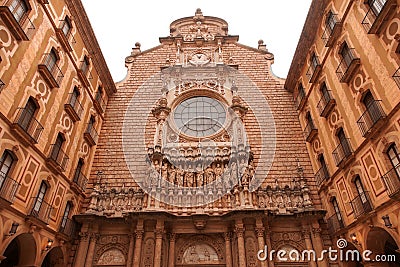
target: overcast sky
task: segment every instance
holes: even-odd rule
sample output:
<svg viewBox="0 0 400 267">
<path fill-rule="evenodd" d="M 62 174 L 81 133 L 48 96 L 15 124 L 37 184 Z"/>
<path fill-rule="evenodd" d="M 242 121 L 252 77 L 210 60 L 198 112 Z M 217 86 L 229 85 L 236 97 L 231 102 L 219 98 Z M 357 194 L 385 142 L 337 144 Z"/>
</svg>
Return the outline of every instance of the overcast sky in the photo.
<svg viewBox="0 0 400 267">
<path fill-rule="evenodd" d="M 193 16 L 197 8 L 201 8 L 203 15 L 219 17 L 228 21 L 229 35 L 239 35 L 239 43 L 254 47 L 258 47 L 258 40 L 263 39 L 269 51 L 275 55 L 275 62 L 272 67 L 275 74 L 280 77 L 285 78 L 289 69 L 310 4 L 312 0 L 289 0 L 283 1 L 261 0 L 231 1 L 223 0 L 172 0 L 166 1 L 146 0 L 142 1 L 128 0 L 115 0 L 111 2 L 107 0 L 82 0 L 103 53 L 115 82 L 122 80 L 126 74 L 124 63 L 125 57 L 129 55 L 136 42 L 140 42 L 142 51 L 149 49 L 159 44 L 158 37 L 165 37 L 169 35 L 169 26 L 171 22 L 179 18 Z"/>
</svg>

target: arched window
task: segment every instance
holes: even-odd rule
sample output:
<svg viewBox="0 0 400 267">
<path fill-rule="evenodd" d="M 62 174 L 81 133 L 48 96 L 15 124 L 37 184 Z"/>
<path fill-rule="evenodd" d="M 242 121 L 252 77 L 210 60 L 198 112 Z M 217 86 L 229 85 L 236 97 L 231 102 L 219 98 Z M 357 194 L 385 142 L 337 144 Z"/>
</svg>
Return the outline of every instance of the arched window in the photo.
<svg viewBox="0 0 400 267">
<path fill-rule="evenodd" d="M 39 189 L 38 193 L 36 197 L 33 209 L 33 211 L 32 211 L 34 215 L 39 216 L 43 202 L 44 202 L 45 197 L 48 187 L 46 183 L 44 182 L 42 182 Z"/>
<path fill-rule="evenodd" d="M 371 92 L 369 90 L 364 96 L 362 100 L 363 103 L 369 116 L 372 125 L 376 123 L 380 118 L 381 120 L 383 113 L 382 115 L 381 109 L 378 102 L 375 100 Z"/>
<path fill-rule="evenodd" d="M 69 36 L 70 32 L 71 32 L 72 26 L 70 18 L 67 15 L 62 23 L 61 28 L 61 29 L 63 33 L 66 37 Z"/>
<path fill-rule="evenodd" d="M 321 170 L 321 176 L 322 174 L 324 178 L 327 179 L 330 177 L 327 165 L 323 155 L 322 153 L 318 158 L 319 164 L 320 162 Z"/>
<path fill-rule="evenodd" d="M 368 4 L 372 10 L 375 15 L 378 16 L 382 10 L 387 0 L 368 0 Z"/>
<path fill-rule="evenodd" d="M 315 53 L 313 53 L 310 58 L 310 65 L 311 65 L 313 70 L 315 70 L 319 64 L 318 58 L 317 57 Z"/>
<path fill-rule="evenodd" d="M 386 153 L 394 169 L 397 176 L 400 177 L 400 155 L 397 148 L 395 144 L 392 144 L 388 149 Z"/>
<path fill-rule="evenodd" d="M 341 129 L 337 132 L 337 137 L 342 148 L 344 156 L 347 156 L 351 154 L 351 148 L 348 139 L 345 134 L 343 130 L 343 128 L 339 128 Z"/>
<path fill-rule="evenodd" d="M 10 151 L 6 150 L 5 150 L 1 158 L 0 163 L 0 189 L 1 189 L 6 179 L 10 173 L 13 166 L 15 160 L 14 157 Z"/>
<path fill-rule="evenodd" d="M 52 73 L 58 62 L 59 58 L 58 54 L 54 48 L 53 47 L 48 55 L 47 53 L 45 60 L 45 64 L 48 70 Z"/>
<path fill-rule="evenodd" d="M 36 114 L 37 109 L 38 111 L 38 106 L 36 102 L 36 101 L 31 98 L 29 98 L 29 99 L 22 111 L 21 115 L 18 121 L 19 126 L 25 130 L 26 132 L 30 132 L 28 131 L 33 120 Z"/>
<path fill-rule="evenodd" d="M 68 201 L 66 205 L 62 219 L 60 226 L 60 231 L 63 232 L 63 231 L 67 226 L 67 222 L 69 218 L 70 213 L 72 208 L 72 206 L 71 202 Z"/>
<path fill-rule="evenodd" d="M 84 56 L 84 58 L 82 62 L 81 69 L 82 72 L 86 75 L 88 73 L 90 64 L 89 59 L 87 56 Z"/>
<path fill-rule="evenodd" d="M 12 0 L 12 1 L 9 8 L 10 8 L 10 10 L 16 20 L 16 21 L 20 23 L 29 10 L 29 6 L 25 0 Z"/>
<path fill-rule="evenodd" d="M 336 198 L 333 198 L 331 201 L 331 203 L 335 212 L 335 215 L 339 223 L 340 228 L 343 228 L 344 226 L 343 218 L 341 214 L 339 206 Z"/>
<path fill-rule="evenodd" d="M 367 199 L 365 190 L 363 185 L 359 176 L 357 176 L 354 181 L 355 187 L 356 187 L 357 193 L 360 198 L 362 203 L 364 203 L 368 202 L 368 199 Z"/>
<path fill-rule="evenodd" d="M 55 143 L 54 142 L 51 154 L 51 158 L 55 161 L 58 162 L 62 161 L 62 157 L 64 157 L 62 150 L 63 143 L 65 142 L 65 138 L 64 137 L 60 132 L 57 136 Z"/>
<path fill-rule="evenodd" d="M 75 170 L 73 181 L 73 182 L 78 183 L 80 181 L 80 177 L 81 177 L 84 164 L 84 160 L 83 159 L 79 159 L 78 162 L 77 166 Z"/>
<path fill-rule="evenodd" d="M 336 23 L 337 23 L 336 18 L 332 11 L 330 10 L 327 14 L 326 16 L 325 25 L 328 29 L 329 27 L 329 31 L 332 32 L 334 28 Z"/>
<path fill-rule="evenodd" d="M 95 100 L 99 102 L 101 102 L 103 98 L 103 90 L 101 86 L 99 86 L 97 91 L 96 94 Z"/>
</svg>

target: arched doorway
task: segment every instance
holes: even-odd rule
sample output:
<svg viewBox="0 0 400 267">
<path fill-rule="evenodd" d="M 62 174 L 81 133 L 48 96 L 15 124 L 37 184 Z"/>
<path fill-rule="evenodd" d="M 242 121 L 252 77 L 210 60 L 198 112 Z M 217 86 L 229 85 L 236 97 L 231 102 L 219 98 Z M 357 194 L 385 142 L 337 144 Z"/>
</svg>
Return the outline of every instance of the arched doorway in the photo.
<svg viewBox="0 0 400 267">
<path fill-rule="evenodd" d="M 0 267 L 12 267 L 21 265 L 22 266 L 32 266 L 35 264 L 36 256 L 36 250 L 37 250 L 35 241 L 32 235 L 26 233 L 20 235 L 13 239 L 4 252 L 3 255 L 6 258 L 0 263 Z"/>
<path fill-rule="evenodd" d="M 340 266 L 347 267 L 364 267 L 364 265 L 362 263 L 362 255 L 358 249 L 351 243 L 348 243 L 346 247 L 343 251 L 343 256 L 341 260 L 342 265 Z"/>
<path fill-rule="evenodd" d="M 367 249 L 372 251 L 371 259 L 377 255 L 386 262 L 380 262 L 380 266 L 385 267 L 400 267 L 400 257 L 399 248 L 396 242 L 393 238 L 387 231 L 382 228 L 378 227 L 373 227 L 368 234 L 367 239 Z"/>
<path fill-rule="evenodd" d="M 55 247 L 48 252 L 45 258 L 42 263 L 41 267 L 60 267 L 65 266 L 64 261 L 63 253 L 60 247 Z"/>
</svg>

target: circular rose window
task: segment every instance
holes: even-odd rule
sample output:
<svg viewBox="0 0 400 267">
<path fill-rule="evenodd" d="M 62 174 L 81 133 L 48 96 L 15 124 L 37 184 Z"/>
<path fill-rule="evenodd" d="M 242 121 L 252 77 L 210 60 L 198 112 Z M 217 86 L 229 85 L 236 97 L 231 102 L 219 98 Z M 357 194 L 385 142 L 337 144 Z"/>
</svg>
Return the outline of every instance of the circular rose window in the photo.
<svg viewBox="0 0 400 267">
<path fill-rule="evenodd" d="M 199 97 L 193 97 L 185 100 L 177 106 L 174 112 L 174 121 L 179 131 L 190 136 L 203 137 L 211 135 L 218 132 L 224 125 L 226 118 L 226 112 L 222 103 L 215 99 L 207 97 L 201 96 Z"/>
</svg>

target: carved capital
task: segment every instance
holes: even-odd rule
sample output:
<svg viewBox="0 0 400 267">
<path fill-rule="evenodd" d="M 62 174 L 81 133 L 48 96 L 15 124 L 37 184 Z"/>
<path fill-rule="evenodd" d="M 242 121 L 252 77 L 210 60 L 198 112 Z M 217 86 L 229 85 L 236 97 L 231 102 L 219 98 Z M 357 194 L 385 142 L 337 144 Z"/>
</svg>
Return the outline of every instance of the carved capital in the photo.
<svg viewBox="0 0 400 267">
<path fill-rule="evenodd" d="M 315 228 L 312 229 L 314 236 L 315 237 L 319 237 L 321 235 L 322 229 L 319 227 Z"/>
<path fill-rule="evenodd" d="M 89 238 L 89 233 L 87 232 L 80 232 L 79 235 L 81 241 L 87 241 Z"/>
<path fill-rule="evenodd" d="M 234 231 L 238 237 L 243 237 L 245 229 L 243 225 L 236 225 Z"/>
<path fill-rule="evenodd" d="M 230 232 L 226 232 L 225 231 L 224 236 L 225 241 L 230 241 L 231 239 L 232 233 Z"/>
<path fill-rule="evenodd" d="M 136 230 L 135 233 L 137 239 L 142 239 L 143 238 L 144 230 Z"/>
<path fill-rule="evenodd" d="M 306 229 L 303 229 L 302 232 L 303 238 L 306 239 L 310 239 L 310 231 Z"/>
<path fill-rule="evenodd" d="M 259 228 L 255 228 L 255 230 L 257 234 L 258 237 L 264 237 L 265 229 L 264 227 L 257 227 Z"/>
<path fill-rule="evenodd" d="M 156 239 L 162 239 L 164 232 L 164 230 L 162 229 L 156 229 L 155 231 L 155 235 Z"/>
<path fill-rule="evenodd" d="M 168 235 L 170 242 L 175 242 L 176 238 L 176 233 L 171 233 L 173 232 L 169 233 Z"/>
</svg>

